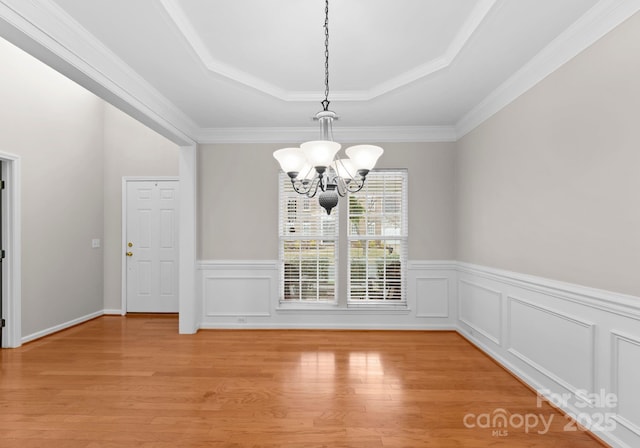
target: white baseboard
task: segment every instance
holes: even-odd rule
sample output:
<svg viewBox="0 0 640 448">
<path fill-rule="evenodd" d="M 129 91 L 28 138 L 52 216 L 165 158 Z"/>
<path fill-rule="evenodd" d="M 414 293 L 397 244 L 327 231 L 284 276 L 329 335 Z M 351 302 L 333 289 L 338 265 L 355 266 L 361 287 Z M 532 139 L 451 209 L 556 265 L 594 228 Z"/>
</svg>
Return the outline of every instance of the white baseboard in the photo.
<svg viewBox="0 0 640 448">
<path fill-rule="evenodd" d="M 452 325 L 439 325 L 435 324 L 423 325 L 409 325 L 403 324 L 399 325 L 389 324 L 377 324 L 371 325 L 354 323 L 340 324 L 323 323 L 319 324 L 303 323 L 296 324 L 288 323 L 250 323 L 246 324 L 230 323 L 203 323 L 199 328 L 204 330 L 223 329 L 239 329 L 262 330 L 276 329 L 299 330 L 355 330 L 378 331 L 457 331 L 456 327 Z"/>
<path fill-rule="evenodd" d="M 104 311 L 104 315 L 124 315 L 124 314 L 121 309 L 105 309 Z"/>
<path fill-rule="evenodd" d="M 43 337 L 60 331 L 68 328 L 85 322 L 101 316 L 106 313 L 102 310 L 95 312 L 69 321 L 28 335 L 21 338 L 21 342 L 22 344 L 36 340 Z"/>
</svg>

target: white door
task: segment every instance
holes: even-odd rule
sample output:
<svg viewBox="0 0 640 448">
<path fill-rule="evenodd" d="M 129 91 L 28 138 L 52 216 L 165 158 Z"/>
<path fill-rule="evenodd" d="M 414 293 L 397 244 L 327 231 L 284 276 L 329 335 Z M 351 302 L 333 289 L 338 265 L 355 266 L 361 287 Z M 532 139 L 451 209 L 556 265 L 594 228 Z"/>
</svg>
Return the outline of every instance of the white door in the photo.
<svg viewBox="0 0 640 448">
<path fill-rule="evenodd" d="M 178 312 L 178 215 L 179 181 L 163 180 L 165 181 L 127 181 L 126 200 L 126 309 L 129 312 Z"/>
</svg>

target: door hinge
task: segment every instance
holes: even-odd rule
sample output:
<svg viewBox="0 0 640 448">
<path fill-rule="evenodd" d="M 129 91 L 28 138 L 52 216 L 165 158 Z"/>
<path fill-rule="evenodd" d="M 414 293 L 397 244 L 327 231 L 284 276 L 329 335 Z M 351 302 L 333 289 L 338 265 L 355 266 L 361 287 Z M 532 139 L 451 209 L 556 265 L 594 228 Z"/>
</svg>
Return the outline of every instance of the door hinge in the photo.
<svg viewBox="0 0 640 448">
<path fill-rule="evenodd" d="M 4 318 L 0 320 L 0 328 L 4 328 L 6 326 L 6 322 Z"/>
<path fill-rule="evenodd" d="M 3 180 L 1 181 L 0 182 L 0 189 L 4 190 L 5 188 L 5 181 Z"/>
<path fill-rule="evenodd" d="M 5 250 L 0 250 L 0 259 L 5 259 L 6 255 L 6 254 Z"/>
</svg>

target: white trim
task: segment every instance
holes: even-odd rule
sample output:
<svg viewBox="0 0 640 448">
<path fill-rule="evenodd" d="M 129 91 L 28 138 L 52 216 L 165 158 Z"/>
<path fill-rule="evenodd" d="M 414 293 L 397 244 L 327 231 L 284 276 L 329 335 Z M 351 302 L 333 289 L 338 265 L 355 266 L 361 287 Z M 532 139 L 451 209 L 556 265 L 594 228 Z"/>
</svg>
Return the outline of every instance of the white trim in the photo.
<svg viewBox="0 0 640 448">
<path fill-rule="evenodd" d="M 138 181 L 142 181 L 140 182 L 147 181 L 179 181 L 181 177 L 177 176 L 123 176 L 123 181 L 133 182 Z"/>
<path fill-rule="evenodd" d="M 190 143 L 198 126 L 192 120 L 125 63 L 100 41 L 85 29 L 52 0 L 40 0 L 36 2 L 19 0 L 0 0 L 0 18 L 18 31 L 7 36 L 12 38 L 12 42 L 40 59 L 69 78 L 128 113 L 152 129 L 178 144 Z"/>
<path fill-rule="evenodd" d="M 128 217 L 127 206 L 127 186 L 129 182 L 152 182 L 157 181 L 161 182 L 168 181 L 181 183 L 179 176 L 122 176 L 122 189 L 121 212 L 122 216 L 121 229 L 121 304 L 120 315 L 127 315 L 127 267 L 126 252 L 128 251 L 127 244 L 127 221 Z M 180 232 L 180 228 L 177 230 Z"/>
<path fill-rule="evenodd" d="M 353 306 L 341 307 L 335 305 L 319 306 L 314 306 L 311 304 L 307 307 L 302 304 L 292 303 L 289 307 L 287 303 L 282 303 L 276 309 L 276 313 L 305 314 L 311 311 L 314 315 L 319 314 L 338 315 L 409 315 L 413 311 L 405 306 L 399 307 L 366 306 L 358 307 Z"/>
<path fill-rule="evenodd" d="M 104 310 L 99 311 L 95 312 L 76 318 L 64 323 L 56 325 L 51 327 L 31 334 L 26 336 L 22 337 L 21 341 L 23 344 L 49 335 L 85 322 L 104 315 Z"/>
<path fill-rule="evenodd" d="M 317 137 L 317 129 L 295 128 L 201 128 L 71 17 L 52 0 L 29 2 L 21 0 L 0 0 L 0 18 L 13 29 L 11 33 L 3 33 L 15 43 L 46 63 L 178 144 L 194 144 L 194 140 L 204 143 L 299 142 Z M 392 141 L 407 142 L 455 141 L 464 136 L 639 10 L 640 4 L 637 0 L 600 0 L 597 4 L 507 80 L 462 117 L 454 126 L 359 127 L 336 129 L 336 140 L 347 142 L 369 141 L 386 142 Z M 491 8 L 495 0 L 483 0 L 478 5 L 446 52 L 459 51 Z M 415 73 L 398 77 L 385 88 L 395 88 L 410 81 L 412 77 L 425 75 L 424 69 L 429 63 L 416 69 Z M 174 0 L 162 0 L 164 8 L 168 3 L 175 4 Z M 304 99 L 304 94 L 291 99 L 296 101 Z M 354 92 L 346 92 L 347 100 Z M 317 100 L 317 93 L 313 93 L 313 101 Z M 338 95 L 334 100 L 345 100 Z"/>
<path fill-rule="evenodd" d="M 197 149 L 196 144 L 180 147 L 179 156 L 180 197 L 179 214 L 179 334 L 191 334 L 196 333 L 202 320 L 203 304 L 201 291 L 196 280 L 197 272 L 196 265 L 197 249 Z"/>
<path fill-rule="evenodd" d="M 195 267 L 199 270 L 279 270 L 279 262 L 276 260 L 250 260 L 246 261 L 240 260 L 198 260 Z"/>
<path fill-rule="evenodd" d="M 117 316 L 124 315 L 124 314 L 121 309 L 104 309 L 103 312 L 104 315 L 119 315 Z"/>
<path fill-rule="evenodd" d="M 484 20 L 497 0 L 477 0 L 475 6 L 447 47 L 444 53 L 418 66 L 365 90 L 343 91 L 332 92 L 332 99 L 336 101 L 369 101 L 387 93 L 417 81 L 450 66 L 479 26 Z M 289 91 L 231 65 L 214 58 L 184 11 L 175 0 L 160 0 L 167 14 L 199 60 L 206 69 L 218 75 L 252 88 L 281 100 L 301 102 L 316 101 L 321 92 L 313 91 Z"/>
<path fill-rule="evenodd" d="M 637 320 L 640 320 L 640 298 L 634 296 L 617 293 L 535 276 L 462 262 L 457 262 L 457 269 L 459 273 L 467 273 L 498 281 L 536 292 L 540 292 L 551 296 Z"/>
<path fill-rule="evenodd" d="M 365 141 L 370 141 L 382 143 L 387 142 L 455 142 L 457 136 L 455 126 L 377 126 L 343 127 L 335 126 L 334 131 L 335 140 L 344 143 L 355 143 Z M 235 128 L 203 128 L 198 131 L 195 137 L 200 144 L 230 143 L 298 143 L 316 139 L 318 135 L 318 127 L 237 127 Z"/>
<path fill-rule="evenodd" d="M 226 323 L 209 323 L 203 322 L 200 326 L 201 329 L 244 329 L 251 328 L 252 330 L 267 329 L 325 330 L 360 330 L 383 331 L 387 330 L 396 331 L 457 331 L 456 325 L 446 324 L 417 324 L 413 325 L 395 324 L 361 324 L 351 323 L 347 324 L 331 323 L 324 323 L 320 324 L 312 323 L 252 323 L 249 328 L 248 324 Z"/>
<path fill-rule="evenodd" d="M 7 324 L 4 330 L 3 347 L 15 348 L 21 345 L 22 318 L 21 307 L 21 284 L 22 280 L 21 271 L 21 171 L 21 160 L 19 156 L 4 152 L 0 152 L 0 159 L 4 164 L 2 175 L 6 186 L 4 192 L 2 216 L 3 237 L 2 246 L 6 252 L 6 258 L 2 264 L 3 283 L 2 288 L 3 312 Z"/>
<path fill-rule="evenodd" d="M 127 295 L 127 283 L 126 278 L 127 278 L 126 255 L 126 248 L 127 240 L 126 242 L 127 224 L 127 180 L 124 176 L 122 179 L 121 202 L 121 214 L 122 218 L 121 223 L 121 294 L 121 315 L 126 315 L 127 303 L 126 299 Z"/>
<path fill-rule="evenodd" d="M 463 116 L 455 125 L 458 140 L 526 92 L 560 67 L 597 41 L 624 21 L 640 10 L 640 3 L 636 0 L 601 0 L 514 74 Z"/>
<path fill-rule="evenodd" d="M 455 260 L 409 260 L 407 263 L 407 270 L 442 270 L 457 269 L 458 264 Z"/>
</svg>

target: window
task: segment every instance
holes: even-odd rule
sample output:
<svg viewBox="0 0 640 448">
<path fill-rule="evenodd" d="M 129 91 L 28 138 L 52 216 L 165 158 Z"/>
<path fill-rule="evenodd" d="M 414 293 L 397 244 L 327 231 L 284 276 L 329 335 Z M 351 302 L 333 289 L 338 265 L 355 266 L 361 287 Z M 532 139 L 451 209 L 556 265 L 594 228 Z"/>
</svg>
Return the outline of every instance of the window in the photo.
<svg viewBox="0 0 640 448">
<path fill-rule="evenodd" d="M 319 205 L 309 203 L 316 200 L 299 195 L 293 190 L 288 175 L 280 173 L 280 227 L 281 292 L 281 299 L 286 302 L 313 303 L 336 302 L 336 271 L 338 224 L 338 211 L 336 208 L 329 217 Z"/>
<path fill-rule="evenodd" d="M 337 303 L 336 281 L 338 269 L 338 248 L 341 243 L 346 252 L 348 265 L 342 268 L 348 275 L 348 295 L 345 305 L 406 305 L 405 297 L 404 272 L 406 263 L 408 226 L 407 215 L 407 170 L 373 170 L 368 175 L 364 188 L 359 192 L 340 199 L 342 203 L 346 203 L 347 216 L 340 225 L 339 207 L 334 208 L 330 216 L 313 200 L 294 192 L 287 174 L 280 173 L 280 231 L 281 301 L 291 303 Z M 338 242 L 339 226 L 346 228 L 347 240 Z"/>
<path fill-rule="evenodd" d="M 405 303 L 404 268 L 406 261 L 408 225 L 407 214 L 407 172 L 403 170 L 378 170 L 370 173 L 363 189 L 359 192 L 349 196 L 348 218 L 349 298 L 349 304 L 376 303 Z"/>
</svg>

